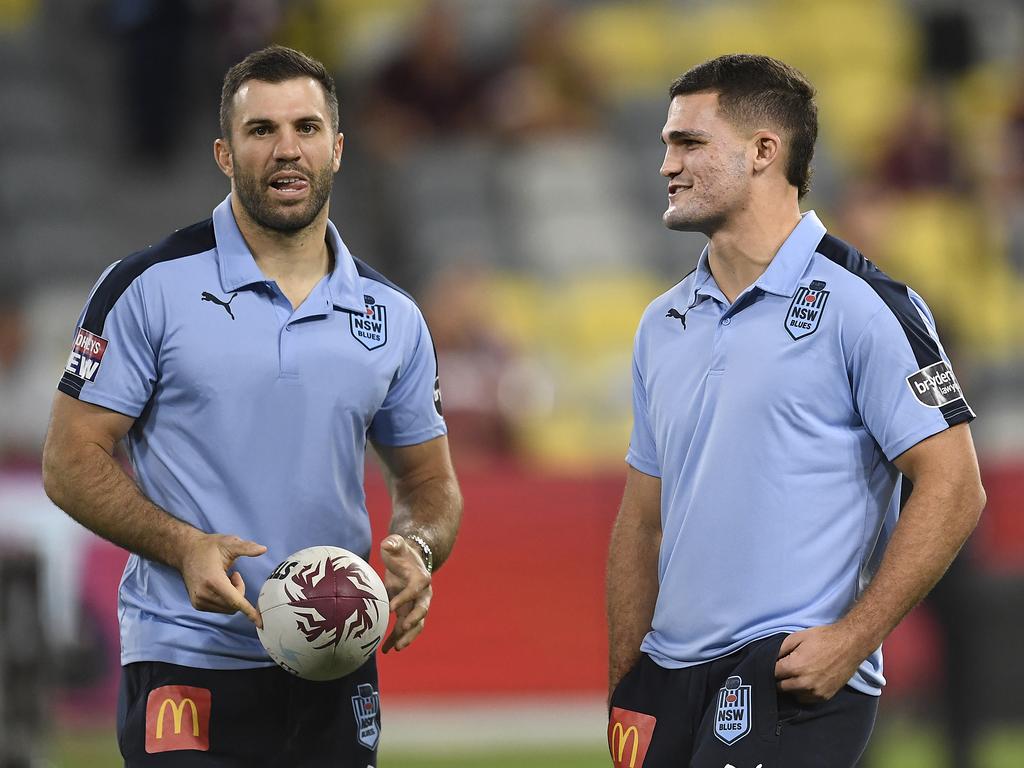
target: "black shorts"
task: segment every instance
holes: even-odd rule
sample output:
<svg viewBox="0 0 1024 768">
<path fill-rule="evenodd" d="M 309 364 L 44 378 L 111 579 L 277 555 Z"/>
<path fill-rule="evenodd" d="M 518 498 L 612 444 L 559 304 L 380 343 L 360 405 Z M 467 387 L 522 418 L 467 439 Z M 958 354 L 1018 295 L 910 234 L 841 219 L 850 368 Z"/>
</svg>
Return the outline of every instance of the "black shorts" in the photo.
<svg viewBox="0 0 1024 768">
<path fill-rule="evenodd" d="M 785 634 L 778 634 L 750 644 L 728 656 L 704 664 L 678 669 L 663 669 L 644 654 L 616 688 L 612 696 L 608 735 L 613 764 L 618 768 L 797 768 L 853 768 L 866 747 L 874 722 L 879 698 L 845 687 L 827 702 L 802 706 L 792 696 L 777 690 L 774 672 L 777 655 Z"/>
<path fill-rule="evenodd" d="M 328 766 L 344 768 L 366 768 L 375 766 L 381 726 L 376 664 L 373 658 L 353 674 L 335 681 L 313 682 L 300 679 L 275 666 L 240 670 L 207 670 L 156 662 L 132 663 L 122 668 L 117 733 L 120 749 L 128 768 L 158 766 L 189 768 L 295 768 L 299 766 Z"/>
</svg>

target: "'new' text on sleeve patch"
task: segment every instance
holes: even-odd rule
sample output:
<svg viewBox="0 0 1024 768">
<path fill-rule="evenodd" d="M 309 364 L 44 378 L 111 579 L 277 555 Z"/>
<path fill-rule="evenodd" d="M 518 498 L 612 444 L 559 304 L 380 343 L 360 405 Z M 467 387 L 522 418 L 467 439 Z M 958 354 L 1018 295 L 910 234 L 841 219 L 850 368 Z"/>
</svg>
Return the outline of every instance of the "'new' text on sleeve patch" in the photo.
<svg viewBox="0 0 1024 768">
<path fill-rule="evenodd" d="M 76 331 L 73 346 L 65 367 L 66 372 L 89 382 L 94 381 L 107 345 L 107 340 L 80 327 Z"/>
</svg>

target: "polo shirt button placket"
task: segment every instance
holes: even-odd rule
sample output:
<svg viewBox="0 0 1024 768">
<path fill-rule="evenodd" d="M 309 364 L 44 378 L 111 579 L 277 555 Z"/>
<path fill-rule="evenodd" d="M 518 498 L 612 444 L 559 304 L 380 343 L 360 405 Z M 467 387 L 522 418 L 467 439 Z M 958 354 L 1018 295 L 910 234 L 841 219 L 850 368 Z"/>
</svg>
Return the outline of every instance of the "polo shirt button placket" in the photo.
<svg viewBox="0 0 1024 768">
<path fill-rule="evenodd" d="M 730 325 L 731 323 L 731 317 L 727 317 L 722 320 L 722 324 L 726 326 Z"/>
</svg>

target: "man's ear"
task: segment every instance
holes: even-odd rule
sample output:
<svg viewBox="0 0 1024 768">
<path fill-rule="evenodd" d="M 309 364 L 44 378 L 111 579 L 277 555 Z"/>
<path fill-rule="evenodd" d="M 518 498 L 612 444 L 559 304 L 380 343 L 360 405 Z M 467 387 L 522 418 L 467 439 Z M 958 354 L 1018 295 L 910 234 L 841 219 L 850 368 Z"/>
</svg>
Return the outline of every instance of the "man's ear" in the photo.
<svg viewBox="0 0 1024 768">
<path fill-rule="evenodd" d="M 782 144 L 780 136 L 776 133 L 766 130 L 759 130 L 753 135 L 754 149 L 753 167 L 755 172 L 763 172 L 780 158 L 782 153 Z"/>
<path fill-rule="evenodd" d="M 344 147 L 344 134 L 339 131 L 336 135 L 336 139 L 334 148 L 333 167 L 334 173 L 339 170 Z"/>
<path fill-rule="evenodd" d="M 233 178 L 233 158 L 229 143 L 224 138 L 219 138 L 215 140 L 213 148 L 216 163 L 223 173 L 229 178 Z"/>
</svg>

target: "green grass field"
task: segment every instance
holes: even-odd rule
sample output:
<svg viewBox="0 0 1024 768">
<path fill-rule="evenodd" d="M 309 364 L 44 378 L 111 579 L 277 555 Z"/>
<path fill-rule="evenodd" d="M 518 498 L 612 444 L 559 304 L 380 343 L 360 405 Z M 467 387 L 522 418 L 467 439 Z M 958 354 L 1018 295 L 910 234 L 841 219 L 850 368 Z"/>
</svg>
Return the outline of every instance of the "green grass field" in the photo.
<svg viewBox="0 0 1024 768">
<path fill-rule="evenodd" d="M 590 749 L 560 750 L 556 749 L 501 752 L 485 749 L 471 752 L 463 751 L 447 754 L 426 754 L 415 752 L 382 751 L 379 762 L 380 768 L 600 768 L 610 766 L 606 751 L 601 746 Z M 948 768 L 942 746 L 933 730 L 896 721 L 877 731 L 872 747 L 871 759 L 864 762 L 865 768 Z M 50 757 L 53 768 L 112 768 L 121 764 L 111 729 L 60 733 L 55 738 L 55 753 Z M 1002 728 L 992 732 L 979 747 L 978 768 L 1021 768 L 1024 764 L 1024 728 Z"/>
</svg>

